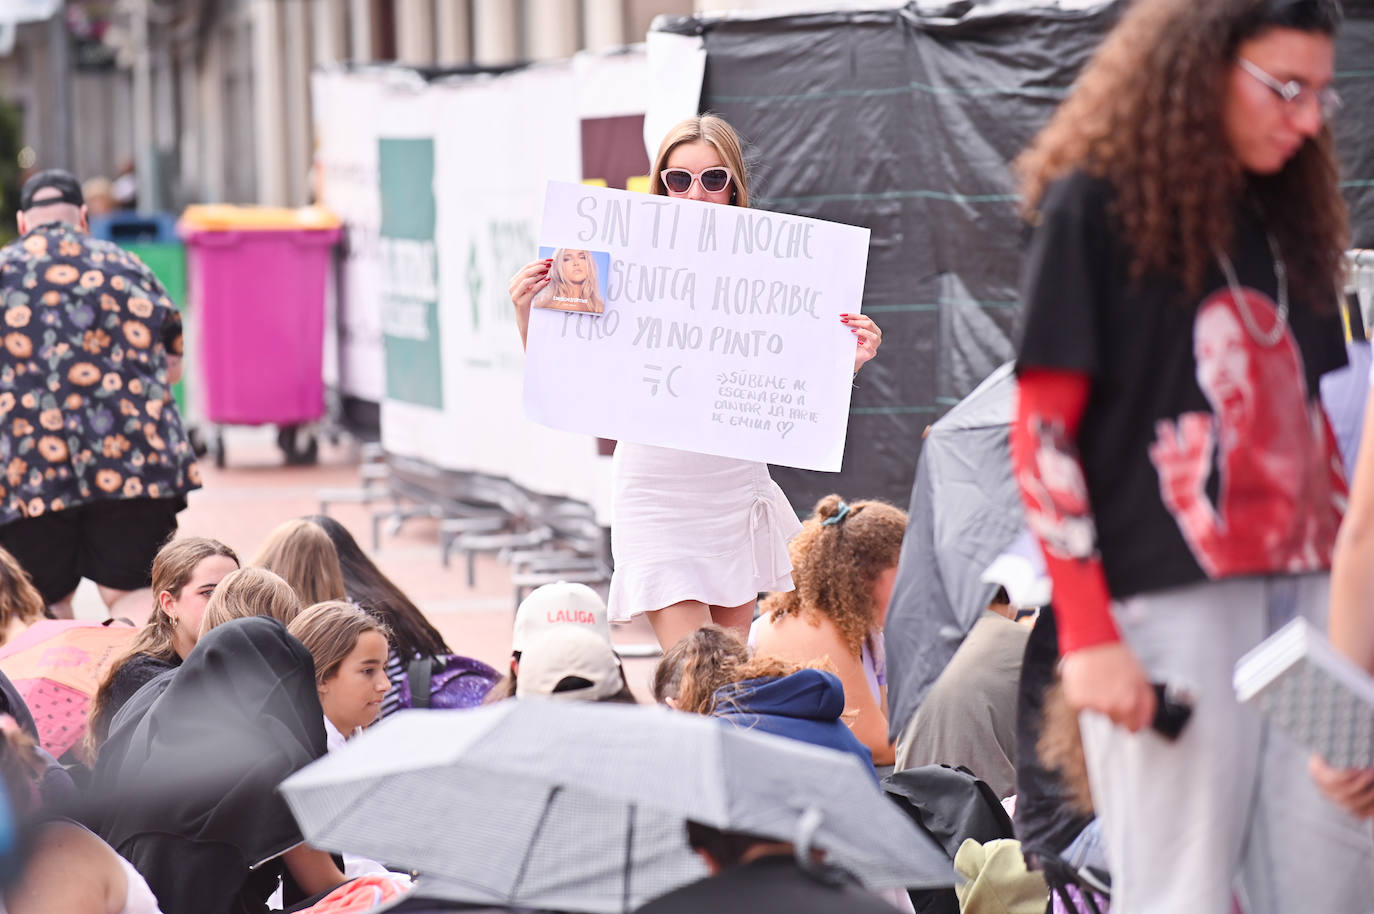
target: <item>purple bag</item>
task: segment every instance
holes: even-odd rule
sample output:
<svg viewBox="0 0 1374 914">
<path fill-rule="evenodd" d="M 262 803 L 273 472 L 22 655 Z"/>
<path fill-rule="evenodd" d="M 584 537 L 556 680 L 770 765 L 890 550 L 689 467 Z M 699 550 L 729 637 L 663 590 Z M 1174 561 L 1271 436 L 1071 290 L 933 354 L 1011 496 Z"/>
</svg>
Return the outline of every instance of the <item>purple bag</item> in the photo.
<svg viewBox="0 0 1374 914">
<path fill-rule="evenodd" d="M 479 706 L 489 691 L 501 678 L 495 669 L 475 659 L 454 654 L 446 654 L 438 656 L 420 657 L 410 661 L 405 678 L 401 680 L 398 690 L 399 708 L 465 709 Z"/>
</svg>

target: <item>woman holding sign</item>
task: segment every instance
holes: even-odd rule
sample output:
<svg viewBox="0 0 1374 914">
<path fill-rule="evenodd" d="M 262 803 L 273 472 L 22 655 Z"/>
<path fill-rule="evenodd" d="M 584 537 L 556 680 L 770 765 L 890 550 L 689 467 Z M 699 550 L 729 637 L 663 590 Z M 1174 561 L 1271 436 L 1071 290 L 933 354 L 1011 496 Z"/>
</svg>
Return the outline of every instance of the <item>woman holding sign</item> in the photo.
<svg viewBox="0 0 1374 914">
<path fill-rule="evenodd" d="M 647 611 L 660 644 L 665 650 L 696 629 L 713 622 L 746 636 L 758 593 L 794 590 L 786 544 L 802 527 L 765 464 L 621 441 L 614 456 L 612 551 L 616 565 L 608 603 L 609 619 L 620 622 Z M 728 123 L 712 114 L 687 119 L 670 130 L 660 146 L 651 174 L 652 193 L 725 205 L 748 206 L 747 176 L 739 137 Z M 510 291 L 523 341 L 527 332 L 531 302 L 550 284 L 554 273 L 552 259 L 540 259 L 528 264 L 511 279 Z M 855 372 L 876 354 L 882 332 L 869 318 L 854 313 L 839 317 L 856 338 Z"/>
</svg>

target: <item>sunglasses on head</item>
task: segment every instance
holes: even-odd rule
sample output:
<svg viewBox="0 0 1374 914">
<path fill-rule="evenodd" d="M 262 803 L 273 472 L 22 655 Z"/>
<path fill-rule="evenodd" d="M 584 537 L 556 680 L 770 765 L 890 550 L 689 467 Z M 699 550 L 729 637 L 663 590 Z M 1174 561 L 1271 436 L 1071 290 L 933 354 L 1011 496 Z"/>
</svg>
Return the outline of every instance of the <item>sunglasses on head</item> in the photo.
<svg viewBox="0 0 1374 914">
<path fill-rule="evenodd" d="M 665 187 L 670 193 L 679 194 L 688 193 L 694 180 L 699 182 L 705 192 L 716 193 L 724 190 L 730 183 L 733 177 L 729 169 L 722 166 L 717 166 L 695 173 L 682 168 L 666 168 L 659 174 Z"/>
</svg>

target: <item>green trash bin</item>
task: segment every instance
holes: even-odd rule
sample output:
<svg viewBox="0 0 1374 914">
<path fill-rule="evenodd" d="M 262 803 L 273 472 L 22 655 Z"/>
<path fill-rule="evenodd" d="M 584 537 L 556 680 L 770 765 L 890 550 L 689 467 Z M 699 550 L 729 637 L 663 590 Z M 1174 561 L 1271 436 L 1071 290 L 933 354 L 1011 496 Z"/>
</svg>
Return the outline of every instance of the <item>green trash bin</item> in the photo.
<svg viewBox="0 0 1374 914">
<path fill-rule="evenodd" d="M 184 339 L 190 339 L 187 287 L 187 265 L 185 248 L 176 233 L 174 217 L 168 213 L 151 213 L 118 212 L 90 219 L 90 230 L 93 237 L 113 242 L 139 257 L 155 274 L 182 315 Z M 193 423 L 189 408 L 187 381 L 192 373 L 189 363 L 182 379 L 171 387 L 179 412 L 189 431 Z"/>
<path fill-rule="evenodd" d="M 139 257 L 156 275 L 181 312 L 183 320 L 183 334 L 188 320 L 187 273 L 185 248 L 180 242 L 140 242 L 120 245 L 125 249 Z M 188 419 L 186 389 L 187 372 L 171 387 L 179 412 L 184 419 Z"/>
</svg>

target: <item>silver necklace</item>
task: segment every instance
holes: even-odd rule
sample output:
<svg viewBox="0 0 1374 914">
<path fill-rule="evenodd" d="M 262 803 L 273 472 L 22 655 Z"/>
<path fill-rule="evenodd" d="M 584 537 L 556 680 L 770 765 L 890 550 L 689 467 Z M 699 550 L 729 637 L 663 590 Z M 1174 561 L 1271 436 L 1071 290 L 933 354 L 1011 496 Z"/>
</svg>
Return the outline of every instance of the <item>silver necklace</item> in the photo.
<svg viewBox="0 0 1374 914">
<path fill-rule="evenodd" d="M 1288 290 L 1286 269 L 1279 246 L 1272 232 L 1267 231 L 1266 235 L 1273 260 L 1278 296 L 1275 322 L 1268 332 L 1261 332 L 1251 312 L 1233 265 L 1228 255 L 1218 249 L 1216 256 L 1246 330 L 1255 341 L 1265 347 L 1271 347 L 1278 343 L 1285 331 L 1289 309 Z"/>
</svg>

